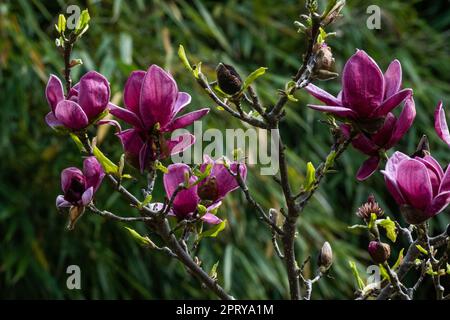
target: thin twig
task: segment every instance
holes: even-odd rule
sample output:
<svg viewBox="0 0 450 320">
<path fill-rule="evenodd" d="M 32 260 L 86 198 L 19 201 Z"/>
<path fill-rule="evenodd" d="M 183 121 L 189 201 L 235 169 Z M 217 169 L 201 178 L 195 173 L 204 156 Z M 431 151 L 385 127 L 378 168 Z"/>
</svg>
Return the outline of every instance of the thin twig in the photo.
<svg viewBox="0 0 450 320">
<path fill-rule="evenodd" d="M 105 218 L 118 221 L 125 222 L 146 221 L 152 221 L 152 217 L 143 216 L 137 217 L 125 217 L 116 215 L 108 211 L 99 209 L 92 204 L 91 203 L 88 207 L 92 212 Z"/>
</svg>

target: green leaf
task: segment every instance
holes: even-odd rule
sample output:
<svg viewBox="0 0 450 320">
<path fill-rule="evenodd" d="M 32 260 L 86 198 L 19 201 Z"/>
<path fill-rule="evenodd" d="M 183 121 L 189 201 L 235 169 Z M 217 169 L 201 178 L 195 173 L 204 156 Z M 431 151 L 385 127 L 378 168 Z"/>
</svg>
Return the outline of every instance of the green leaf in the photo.
<svg viewBox="0 0 450 320">
<path fill-rule="evenodd" d="M 402 248 L 395 263 L 392 268 L 392 270 L 395 270 L 399 267 L 403 260 L 404 254 L 404 248 Z"/>
<path fill-rule="evenodd" d="M 146 235 L 145 237 L 141 235 L 136 231 L 133 229 L 128 227 L 124 227 L 130 234 L 139 244 L 143 246 L 147 246 L 152 248 L 156 248 L 156 246 Z"/>
<path fill-rule="evenodd" d="M 334 163 L 336 156 L 336 151 L 332 151 L 327 157 L 325 163 L 325 167 L 327 170 L 333 166 L 334 164 Z"/>
<path fill-rule="evenodd" d="M 327 36 L 327 34 L 324 29 L 320 27 L 319 32 L 319 34 L 317 38 L 317 42 L 318 44 L 322 44 L 324 43 Z"/>
<path fill-rule="evenodd" d="M 245 80 L 243 84 L 243 88 L 242 91 L 244 91 L 259 77 L 266 73 L 267 68 L 263 67 L 261 67 L 251 73 Z"/>
<path fill-rule="evenodd" d="M 375 213 L 371 213 L 370 217 L 370 221 L 368 223 L 368 229 L 371 230 L 373 230 L 371 229 L 375 226 L 376 218 L 377 220 L 377 215 Z"/>
<path fill-rule="evenodd" d="M 155 164 L 155 169 L 156 169 L 164 173 L 165 174 L 169 173 L 168 172 L 167 166 L 166 168 L 160 161 L 156 161 Z"/>
<path fill-rule="evenodd" d="M 217 270 L 219 263 L 219 261 L 217 261 L 212 267 L 210 272 L 209 274 L 211 278 L 216 279 L 217 279 L 218 273 L 217 274 Z"/>
<path fill-rule="evenodd" d="M 70 131 L 70 136 L 75 143 L 78 148 L 80 152 L 84 152 L 86 151 L 83 145 L 83 144 L 80 139 L 77 135 L 71 132 Z"/>
<path fill-rule="evenodd" d="M 285 86 L 285 93 L 287 97 L 290 101 L 296 102 L 299 100 L 292 95 L 292 91 L 296 86 L 296 82 L 294 81 L 289 81 Z"/>
<path fill-rule="evenodd" d="M 364 282 L 359 275 L 359 273 L 356 267 L 356 266 L 355 262 L 351 261 L 349 261 L 349 265 L 352 271 L 352 273 L 357 283 L 359 289 L 361 290 L 365 287 Z"/>
<path fill-rule="evenodd" d="M 79 36 L 80 36 L 87 30 L 89 21 L 90 21 L 90 17 L 89 13 L 87 9 L 84 9 L 81 14 L 75 29 L 75 33 Z"/>
<path fill-rule="evenodd" d="M 315 173 L 316 171 L 314 165 L 310 162 L 307 163 L 306 178 L 304 188 L 307 192 L 308 191 L 312 189 L 315 183 Z"/>
<path fill-rule="evenodd" d="M 213 238 L 217 237 L 218 234 L 225 229 L 227 222 L 227 220 L 224 220 L 220 223 L 215 225 L 211 228 L 203 232 L 199 235 L 199 241 L 203 238 L 207 237 L 211 237 Z"/>
<path fill-rule="evenodd" d="M 58 32 L 60 34 L 64 32 L 66 28 L 66 19 L 64 15 L 62 14 L 61 13 L 58 17 L 58 22 L 56 26 L 56 29 Z"/>
<path fill-rule="evenodd" d="M 141 209 L 150 203 L 152 199 L 152 195 L 150 194 L 148 194 L 145 198 L 138 206 L 139 209 Z"/>
<path fill-rule="evenodd" d="M 420 252 L 426 255 L 428 255 L 428 251 L 420 245 L 418 244 L 417 243 L 416 247 Z"/>
<path fill-rule="evenodd" d="M 202 62 L 199 62 L 198 64 L 194 66 L 193 73 L 195 78 L 198 79 L 200 74 L 201 74 L 201 70 Z"/>
<path fill-rule="evenodd" d="M 180 43 L 178 51 L 178 55 L 184 65 L 189 71 L 193 72 L 193 70 L 190 64 L 186 55 L 185 49 L 184 48 Z"/>
<path fill-rule="evenodd" d="M 106 174 L 112 174 L 117 176 L 119 171 L 119 167 L 115 164 L 100 151 L 96 145 L 93 149 L 93 153 L 102 166 Z"/>
<path fill-rule="evenodd" d="M 450 275 L 450 264 L 448 263 L 446 263 L 446 273 Z"/>
<path fill-rule="evenodd" d="M 386 231 L 386 235 L 391 241 L 395 243 L 397 237 L 396 226 L 394 222 L 388 217 L 386 219 L 378 220 L 377 224 L 378 224 L 383 227 Z"/>
<path fill-rule="evenodd" d="M 387 271 L 382 264 L 379 264 L 380 275 L 382 276 L 383 280 L 390 280 L 390 279 L 389 275 Z"/>
</svg>

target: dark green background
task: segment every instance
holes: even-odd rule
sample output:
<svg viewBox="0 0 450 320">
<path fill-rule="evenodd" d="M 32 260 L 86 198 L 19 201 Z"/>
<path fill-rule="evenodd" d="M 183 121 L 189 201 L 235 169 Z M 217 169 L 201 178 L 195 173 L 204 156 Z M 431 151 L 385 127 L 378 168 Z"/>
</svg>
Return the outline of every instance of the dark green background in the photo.
<svg viewBox="0 0 450 320">
<path fill-rule="evenodd" d="M 56 16 L 70 4 L 63 1 L 5 1 L 0 6 L 0 298 L 200 298 L 211 297 L 178 263 L 162 254 L 142 249 L 128 236 L 122 225 L 87 213 L 72 233 L 65 230 L 66 218 L 56 212 L 54 201 L 60 190 L 59 171 L 68 166 L 80 166 L 82 162 L 74 144 L 65 137 L 56 135 L 45 124 L 44 117 L 48 110 L 44 95 L 45 84 L 49 73 L 61 74 L 62 60 L 54 44 Z M 220 61 L 233 64 L 244 75 L 261 66 L 269 67 L 267 74 L 257 82 L 257 89 L 266 104 L 275 103 L 276 93 L 299 67 L 304 46 L 303 36 L 297 33 L 293 23 L 304 10 L 304 1 L 164 1 L 115 1 L 69 2 L 88 8 L 92 18 L 88 32 L 76 46 L 74 57 L 82 58 L 85 65 L 74 70 L 75 81 L 87 70 L 96 69 L 110 80 L 113 94 L 121 91 L 130 71 L 156 63 L 171 71 L 183 90 L 191 93 L 193 99 L 189 110 L 206 106 L 215 107 L 197 87 L 176 56 L 177 47 L 182 42 L 194 62 L 203 61 L 203 71 L 213 80 L 215 65 Z M 382 7 L 382 30 L 366 29 L 368 1 L 350 1 L 344 11 L 344 18 L 333 27 L 339 35 L 327 41 L 334 51 L 338 73 L 355 48 L 365 49 L 385 70 L 392 59 L 398 58 L 403 65 L 404 86 L 414 88 L 417 113 L 415 124 L 396 149 L 410 154 L 423 132 L 429 136 L 433 153 L 443 164 L 448 163 L 450 153 L 447 146 L 437 139 L 432 126 L 434 107 L 440 98 L 448 109 L 450 70 L 448 50 L 450 14 L 447 1 L 398 1 L 369 1 Z M 335 261 L 330 278 L 321 280 L 313 293 L 313 298 L 351 298 L 355 287 L 347 261 L 355 260 L 363 275 L 366 266 L 370 264 L 366 250 L 368 240 L 365 234 L 347 230 L 347 225 L 358 223 L 354 211 L 373 191 L 389 216 L 398 218 L 398 211 L 379 173 L 363 183 L 357 182 L 354 176 L 364 157 L 352 149 L 338 163 L 339 172 L 328 177 L 303 214 L 299 225 L 298 256 L 301 261 L 311 253 L 314 262 L 323 241 L 328 240 L 334 249 Z M 231 223 L 218 239 L 207 239 L 201 244 L 200 255 L 207 270 L 219 259 L 219 281 L 237 298 L 286 298 L 287 281 L 282 263 L 273 253 L 268 230 L 257 218 L 238 191 L 225 201 L 219 214 Z M 332 143 L 327 128 L 319 122 L 322 115 L 306 108 L 306 103 L 315 101 L 304 92 L 299 92 L 297 103 L 289 102 L 282 133 L 286 140 L 293 184 L 297 189 L 303 181 L 306 162 L 311 160 L 317 167 Z M 270 177 L 259 177 L 259 169 L 250 170 L 248 181 L 254 195 L 266 207 L 279 207 L 281 194 Z M 125 215 L 134 214 L 106 182 L 98 194 L 98 206 Z M 242 125 L 214 109 L 204 120 L 204 127 L 230 128 Z M 72 264 L 80 265 L 82 272 L 82 290 L 66 290 L 66 267 Z M 117 160 L 121 153 L 119 141 L 110 133 L 101 148 L 112 158 Z M 434 233 L 440 232 L 450 220 L 448 210 L 433 220 Z M 340 79 L 318 83 L 336 94 L 339 89 Z M 428 278 L 419 297 L 433 296 Z M 404 242 L 394 244 L 393 262 Z M 158 179 L 157 196 L 162 200 L 161 183 Z M 139 183 L 129 187 L 138 194 Z M 136 229 L 144 233 L 142 226 L 136 225 Z"/>
</svg>

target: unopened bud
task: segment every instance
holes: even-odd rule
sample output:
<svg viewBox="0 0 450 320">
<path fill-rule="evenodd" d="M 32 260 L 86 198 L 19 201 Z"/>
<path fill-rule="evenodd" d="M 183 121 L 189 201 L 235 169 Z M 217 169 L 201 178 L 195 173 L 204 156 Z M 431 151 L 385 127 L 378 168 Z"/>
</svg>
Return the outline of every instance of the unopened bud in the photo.
<svg viewBox="0 0 450 320">
<path fill-rule="evenodd" d="M 368 247 L 368 251 L 372 259 L 375 263 L 379 264 L 383 263 L 389 259 L 391 251 L 390 247 L 388 244 L 377 241 L 371 241 Z"/>
<path fill-rule="evenodd" d="M 314 47 L 315 57 L 316 63 L 314 68 L 313 73 L 314 78 L 321 80 L 328 80 L 334 78 L 338 76 L 338 74 L 334 72 L 334 66 L 335 60 L 332 53 L 331 48 L 325 43 L 320 44 L 318 42 Z"/>
<path fill-rule="evenodd" d="M 428 155 L 430 155 L 430 150 L 429 143 L 428 139 L 426 135 L 423 135 L 419 142 L 415 152 L 412 156 L 413 157 L 417 157 L 415 156 L 422 158 Z"/>
<path fill-rule="evenodd" d="M 227 94 L 233 95 L 237 93 L 241 90 L 242 86 L 242 79 L 233 66 L 221 63 L 220 62 L 216 70 L 217 76 L 217 81 L 219 86 L 221 90 Z"/>
<path fill-rule="evenodd" d="M 331 267 L 333 260 L 333 254 L 332 249 L 329 243 L 330 242 L 325 242 L 322 247 L 318 257 L 318 264 L 320 271 L 320 272 L 324 273 Z"/>
<path fill-rule="evenodd" d="M 362 205 L 362 206 L 357 209 L 356 215 L 361 218 L 366 222 L 370 221 L 371 215 L 373 213 L 378 217 L 376 218 L 380 218 L 383 216 L 384 212 L 383 210 L 376 201 L 374 195 L 371 194 L 368 198 L 367 202 Z"/>
</svg>

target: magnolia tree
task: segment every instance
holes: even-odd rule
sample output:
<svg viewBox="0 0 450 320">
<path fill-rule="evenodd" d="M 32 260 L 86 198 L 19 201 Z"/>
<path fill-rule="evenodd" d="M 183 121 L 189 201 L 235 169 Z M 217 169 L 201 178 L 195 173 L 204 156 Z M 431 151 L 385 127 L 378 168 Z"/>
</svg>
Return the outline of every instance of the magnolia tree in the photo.
<svg viewBox="0 0 450 320">
<path fill-rule="evenodd" d="M 398 209 L 407 224 L 386 216 L 372 195 L 357 211 L 362 223 L 351 227 L 365 229 L 371 240 L 366 246 L 380 276 L 367 283 L 360 278 L 354 264 L 350 264 L 357 281 L 356 299 L 412 299 L 424 278 L 432 277 L 437 299 L 448 299 L 440 278 L 450 273 L 448 261 L 449 243 L 448 230 L 438 235 L 429 234 L 428 221 L 445 209 L 450 202 L 450 169 L 446 169 L 430 154 L 426 137 L 422 137 L 412 156 L 395 150 L 389 158 L 387 151 L 394 148 L 413 124 L 416 112 L 412 88 L 402 88 L 402 69 L 400 60 L 393 60 L 384 73 L 373 59 L 363 50 L 357 50 L 347 61 L 342 71 L 342 88 L 336 97 L 312 83 L 337 78 L 331 49 L 325 40 L 333 34 L 326 31 L 340 15 L 345 1 L 330 0 L 325 10 L 319 11 L 315 0 L 306 1 L 306 13 L 296 25 L 306 38 L 307 48 L 298 71 L 279 93 L 276 105 L 266 105 L 258 96 L 254 86 L 255 80 L 265 72 L 265 68 L 258 69 L 243 80 L 232 66 L 218 63 L 217 78 L 210 82 L 201 71 L 201 63 L 191 64 L 182 46 L 178 49 L 179 57 L 191 75 L 218 108 L 252 127 L 274 132 L 276 158 L 279 168 L 274 176 L 284 197 L 279 210 L 263 207 L 255 201 L 246 183 L 248 158 L 236 151 L 231 158 L 205 155 L 201 164 L 195 165 L 173 161 L 180 152 L 187 151 L 195 143 L 195 137 L 185 129 L 182 134 L 174 133 L 208 115 L 207 108 L 184 113 L 191 100 L 190 94 L 180 91 L 172 75 L 157 65 L 150 65 L 146 71 L 140 70 L 131 72 L 123 90 L 123 106 L 117 106 L 110 101 L 110 86 L 108 80 L 96 71 L 90 71 L 83 75 L 77 84 L 72 85 L 71 69 L 82 62 L 71 58 L 71 49 L 88 28 L 89 14 L 83 11 L 75 28 L 67 29 L 65 16 L 60 15 L 56 27 L 58 34 L 56 43 L 65 60 L 63 82 L 55 75 L 50 76 L 45 92 L 51 110 L 44 119 L 55 131 L 69 135 L 76 143 L 84 159 L 82 169 L 70 166 L 61 172 L 62 194 L 56 198 L 56 206 L 69 217 L 68 229 L 73 229 L 77 220 L 87 211 L 108 219 L 124 222 L 142 222 L 159 238 L 156 242 L 128 227 L 130 233 L 141 245 L 160 251 L 177 260 L 206 288 L 222 299 L 234 299 L 221 286 L 217 278 L 217 263 L 212 270 L 205 271 L 195 250 L 202 239 L 218 236 L 227 225 L 220 212 L 221 201 L 239 188 L 264 225 L 270 229 L 275 252 L 284 262 L 289 285 L 287 290 L 292 299 L 310 299 L 314 284 L 327 274 L 333 263 L 332 245 L 325 242 L 320 252 L 315 276 L 309 279 L 303 269 L 308 261 L 301 263 L 296 258 L 296 225 L 309 201 L 341 155 L 351 146 L 368 156 L 357 172 L 356 180 L 364 180 L 381 170 L 388 191 L 398 205 Z M 296 101 L 294 93 L 303 89 L 317 99 L 319 103 L 307 106 L 323 113 L 334 141 L 326 158 L 315 168 L 309 161 L 302 189 L 294 191 L 290 184 L 283 140 L 278 133 L 288 100 Z M 118 163 L 110 159 L 98 148 L 89 130 L 98 125 L 112 125 L 124 151 Z M 119 192 L 137 214 L 126 217 L 100 209 L 94 193 L 108 181 L 114 192 Z M 147 183 L 140 194 L 132 194 L 121 182 L 131 177 L 125 162 L 137 169 L 130 172 L 147 176 Z M 438 102 L 434 117 L 437 135 L 450 147 L 450 137 L 442 102 Z M 391 247 L 398 235 L 405 237 L 408 245 L 395 259 L 390 259 Z M 162 176 L 165 199 L 152 199 L 157 174 Z M 407 273 L 414 273 L 417 281 L 410 285 L 403 282 Z M 124 130 L 113 116 L 129 128 Z"/>
</svg>

